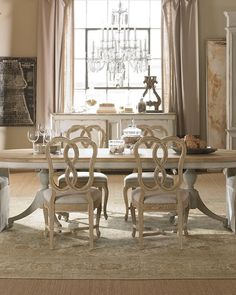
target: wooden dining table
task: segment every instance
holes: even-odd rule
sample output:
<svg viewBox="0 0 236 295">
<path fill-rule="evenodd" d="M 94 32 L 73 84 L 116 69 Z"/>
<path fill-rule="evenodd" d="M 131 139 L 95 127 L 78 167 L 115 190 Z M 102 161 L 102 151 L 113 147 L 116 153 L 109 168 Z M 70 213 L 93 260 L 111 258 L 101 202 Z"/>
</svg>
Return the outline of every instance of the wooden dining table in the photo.
<svg viewBox="0 0 236 295">
<path fill-rule="evenodd" d="M 184 162 L 184 176 L 185 188 L 189 191 L 190 209 L 198 209 L 206 215 L 223 223 L 224 226 L 230 229 L 235 233 L 236 232 L 235 211 L 236 171 L 236 150 L 218 150 L 213 153 L 207 154 L 195 154 L 187 155 Z M 37 209 L 42 208 L 43 200 L 43 196 L 42 191 L 48 188 L 49 183 L 48 174 L 48 166 L 45 154 L 41 154 L 33 155 L 32 149 L 13 149 L 11 150 L 4 150 L 0 151 L 0 173 L 6 169 L 40 169 L 39 176 L 41 187 L 36 194 L 30 206 L 21 213 L 15 216 L 8 218 L 7 227 L 12 227 L 14 222 L 29 215 Z M 194 186 L 197 180 L 198 170 L 206 172 L 213 169 L 222 170 L 226 177 L 226 212 L 225 216 L 218 215 L 210 210 L 204 203 L 201 198 L 199 193 Z M 125 150 L 124 154 L 111 154 L 108 148 L 99 148 L 95 168 L 104 172 L 109 171 L 120 172 L 126 175 L 136 167 L 136 161 L 133 153 L 129 150 Z M 153 168 L 154 164 L 152 157 L 152 149 L 143 149 L 141 155 L 144 164 L 144 168 L 148 169 Z M 81 159 L 78 164 L 80 169 L 86 169 L 91 151 L 88 149 L 80 149 L 80 156 Z M 166 167 L 171 169 L 176 168 L 179 155 L 172 149 Z M 57 169 L 61 169 L 65 167 L 62 154 L 58 154 L 53 156 Z"/>
</svg>

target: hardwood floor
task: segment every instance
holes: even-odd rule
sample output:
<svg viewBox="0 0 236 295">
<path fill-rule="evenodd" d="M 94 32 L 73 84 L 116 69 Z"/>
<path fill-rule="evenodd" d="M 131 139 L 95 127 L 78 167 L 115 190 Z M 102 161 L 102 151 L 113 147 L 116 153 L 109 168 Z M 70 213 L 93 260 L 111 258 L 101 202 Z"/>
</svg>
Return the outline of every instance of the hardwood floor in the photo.
<svg viewBox="0 0 236 295">
<path fill-rule="evenodd" d="M 53 295 L 78 295 L 82 294 L 85 295 L 89 294 L 94 295 L 141 295 L 145 294 L 150 295 L 154 295 L 158 294 L 163 295 L 236 295 L 236 280 L 232 279 L 225 280 L 199 280 L 195 279 L 183 280 L 78 280 L 59 280 L 25 279 L 0 279 L 0 295 Z M 37 176 L 35 173 L 31 173 L 15 173 L 11 174 L 10 182 L 11 184 L 11 195 L 15 196 L 18 194 L 29 194 L 34 191 L 39 187 Z M 204 175 L 205 180 L 202 182 L 208 184 L 203 189 L 210 190 L 213 186 L 217 191 L 217 181 L 219 183 L 219 174 L 216 179 L 213 173 L 208 176 Z"/>
<path fill-rule="evenodd" d="M 142 295 L 146 294 L 151 295 L 221 295 L 236 295 L 236 280 L 38 280 L 32 279 L 28 280 L 22 279 L 0 279 L 0 294 L 3 295 L 71 295 L 89 294 L 94 295 Z"/>
</svg>

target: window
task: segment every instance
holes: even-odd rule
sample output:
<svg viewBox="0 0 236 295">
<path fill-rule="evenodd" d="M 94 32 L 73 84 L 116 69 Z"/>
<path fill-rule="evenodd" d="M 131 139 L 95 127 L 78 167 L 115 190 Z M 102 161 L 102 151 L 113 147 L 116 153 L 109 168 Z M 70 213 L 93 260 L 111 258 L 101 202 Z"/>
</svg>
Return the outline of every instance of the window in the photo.
<svg viewBox="0 0 236 295">
<path fill-rule="evenodd" d="M 144 76 L 148 75 L 157 76 L 158 83 L 155 88 L 161 97 L 161 0 L 125 0 L 121 1 L 124 8 L 128 9 L 129 26 L 132 30 L 136 30 L 137 40 L 147 40 L 147 44 L 151 57 L 147 72 L 135 73 L 129 65 L 127 68 L 126 77 L 122 86 L 118 87 L 110 81 L 105 66 L 102 70 L 95 73 L 90 71 L 87 63 L 87 59 L 94 45 L 99 43 L 102 28 L 110 27 L 111 23 L 112 11 L 118 8 L 120 0 L 74 0 L 75 5 L 74 10 L 75 16 L 74 37 L 75 35 L 74 66 L 75 71 L 74 106 L 75 111 L 79 111 L 85 104 L 86 99 L 90 98 L 95 98 L 98 103 L 109 102 L 115 103 L 116 107 L 125 106 L 133 107 L 135 111 L 139 101 L 143 94 L 145 87 L 144 80 Z"/>
</svg>

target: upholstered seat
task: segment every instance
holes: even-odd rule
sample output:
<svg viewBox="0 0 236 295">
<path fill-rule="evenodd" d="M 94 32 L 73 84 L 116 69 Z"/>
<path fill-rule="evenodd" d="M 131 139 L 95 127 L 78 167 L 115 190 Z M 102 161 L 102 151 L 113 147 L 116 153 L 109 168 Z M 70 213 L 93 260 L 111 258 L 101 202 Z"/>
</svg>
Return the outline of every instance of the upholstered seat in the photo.
<svg viewBox="0 0 236 295">
<path fill-rule="evenodd" d="M 177 203 L 176 196 L 177 195 L 172 193 L 166 192 L 160 192 L 160 190 L 156 191 L 153 191 L 145 193 L 144 201 L 144 204 L 157 204 L 157 203 L 161 205 L 166 204 L 170 207 L 172 203 L 175 207 Z M 139 187 L 132 191 L 131 199 L 133 204 L 139 205 L 138 204 L 140 200 L 141 188 Z M 182 200 L 184 204 L 188 203 L 188 194 L 187 192 L 183 190 L 183 195 Z"/>
<path fill-rule="evenodd" d="M 135 173 L 135 172 L 126 176 L 124 180 L 124 185 L 127 186 L 132 187 L 134 188 L 138 186 L 138 173 Z M 154 173 L 152 172 L 143 172 L 143 175 L 142 175 L 144 183 L 155 183 L 154 178 Z M 174 182 L 173 181 L 173 177 L 170 175 L 166 181 L 170 183 Z"/>
<path fill-rule="evenodd" d="M 88 205 L 88 202 L 86 198 L 84 198 L 84 193 L 75 193 L 72 191 L 70 192 L 65 192 L 67 193 L 61 192 L 60 191 L 57 195 L 57 198 L 55 202 L 55 204 L 65 204 L 63 203 L 72 204 L 84 204 Z M 91 193 L 91 197 L 94 203 L 101 202 L 101 192 L 96 188 L 91 188 L 90 193 Z M 47 203 L 50 203 L 52 196 L 52 188 L 50 188 L 48 189 L 43 191 L 44 199 Z"/>
</svg>

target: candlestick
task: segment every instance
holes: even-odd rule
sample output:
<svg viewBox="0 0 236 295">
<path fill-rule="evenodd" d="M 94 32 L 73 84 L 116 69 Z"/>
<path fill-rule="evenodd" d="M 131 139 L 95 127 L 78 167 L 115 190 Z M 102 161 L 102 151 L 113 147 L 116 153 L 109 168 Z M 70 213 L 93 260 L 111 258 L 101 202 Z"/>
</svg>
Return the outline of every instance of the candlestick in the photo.
<svg viewBox="0 0 236 295">
<path fill-rule="evenodd" d="M 147 48 L 146 43 L 146 39 L 145 38 L 144 45 L 144 51 L 146 54 Z"/>
<path fill-rule="evenodd" d="M 109 40 L 109 28 L 107 28 L 107 43 Z"/>
</svg>

